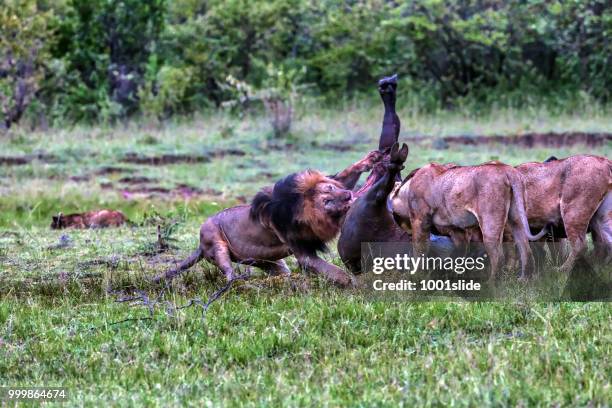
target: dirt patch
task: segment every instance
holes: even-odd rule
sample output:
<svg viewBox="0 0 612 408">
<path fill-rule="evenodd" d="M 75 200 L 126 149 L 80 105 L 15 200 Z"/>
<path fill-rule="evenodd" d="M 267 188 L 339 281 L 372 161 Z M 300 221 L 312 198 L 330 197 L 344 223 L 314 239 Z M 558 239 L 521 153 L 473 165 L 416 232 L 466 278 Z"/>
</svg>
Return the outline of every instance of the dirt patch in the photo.
<svg viewBox="0 0 612 408">
<path fill-rule="evenodd" d="M 30 162 L 32 160 L 25 157 L 24 157 L 23 157 L 2 156 L 1 158 L 0 156 L 0 165 L 12 166 L 15 165 L 24 165 Z"/>
<path fill-rule="evenodd" d="M 226 156 L 245 156 L 246 152 L 240 149 L 236 148 L 229 148 L 227 149 L 218 149 L 209 153 L 208 156 L 212 158 L 222 158 Z"/>
<path fill-rule="evenodd" d="M 222 195 L 222 192 L 210 188 L 202 189 L 184 184 L 178 184 L 173 188 L 168 188 L 156 186 L 139 186 L 123 188 L 119 190 L 123 198 L 128 199 L 149 198 L 153 197 L 166 198 L 176 198 L 178 197 L 186 199 L 204 195 L 211 196 L 218 196 Z"/>
<path fill-rule="evenodd" d="M 152 156 L 146 156 L 131 152 L 126 154 L 121 160 L 122 162 L 129 163 L 150 165 L 157 166 L 168 165 L 180 163 L 205 163 L 210 162 L 211 159 L 216 159 L 228 156 L 245 156 L 246 152 L 240 149 L 234 148 L 230 148 L 228 149 L 218 149 L 201 155 L 181 154 L 167 154 Z"/>
<path fill-rule="evenodd" d="M 89 180 L 92 178 L 88 175 L 76 175 L 74 176 L 70 176 L 69 179 L 70 181 L 77 182 L 84 182 Z"/>
<path fill-rule="evenodd" d="M 126 163 L 141 164 L 157 166 L 181 163 L 205 163 L 210 161 L 210 157 L 206 155 L 169 154 L 165 154 L 157 156 L 145 156 L 134 153 L 128 153 L 120 160 Z"/>
<path fill-rule="evenodd" d="M 432 141 L 433 147 L 437 149 L 445 149 L 452 145 L 478 145 L 497 144 L 517 146 L 525 148 L 540 147 L 549 147 L 553 148 L 570 147 L 576 145 L 584 145 L 590 147 L 597 147 L 601 146 L 605 143 L 612 141 L 612 133 L 565 132 L 561 133 L 552 132 L 542 133 L 537 133 L 533 132 L 510 136 L 495 135 L 485 136 L 476 136 L 468 135 L 450 136 L 442 138 L 435 138 L 424 136 L 420 136 L 408 138 L 408 142 L 416 143 L 427 141 Z"/>
<path fill-rule="evenodd" d="M 46 163 L 56 163 L 61 162 L 57 156 L 51 154 L 41 153 L 36 154 L 21 156 L 0 156 L 0 165 L 8 166 L 12 166 L 23 165 L 30 163 L 35 160 L 37 160 Z"/>
<path fill-rule="evenodd" d="M 345 152 L 350 151 L 355 149 L 355 144 L 353 143 L 342 142 L 338 143 L 328 143 L 320 144 L 315 141 L 311 142 L 311 146 L 319 148 L 323 150 L 329 150 L 339 152 Z"/>
<path fill-rule="evenodd" d="M 255 168 L 264 169 L 269 168 L 269 164 L 267 162 L 257 159 L 250 158 L 247 160 L 243 160 L 237 163 L 236 162 L 236 167 L 240 169 L 250 169 Z"/>
<path fill-rule="evenodd" d="M 131 174 L 135 172 L 137 170 L 133 169 L 115 166 L 104 166 L 100 168 L 94 173 L 97 175 L 107 175 L 123 173 L 127 174 Z"/>
<path fill-rule="evenodd" d="M 287 151 L 293 151 L 297 148 L 296 144 L 290 142 L 286 143 L 280 142 L 273 141 L 275 142 L 269 142 L 264 145 L 260 147 L 260 150 L 264 151 L 278 151 L 282 152 Z"/>
<path fill-rule="evenodd" d="M 123 177 L 118 180 L 120 182 L 126 184 L 140 184 L 156 182 L 159 180 L 157 179 L 144 176 L 129 176 L 127 177 Z"/>
<path fill-rule="evenodd" d="M 104 166 L 93 172 L 79 175 L 73 175 L 68 177 L 69 180 L 75 182 L 85 182 L 90 180 L 96 176 L 105 176 L 118 174 L 125 173 L 130 174 L 136 171 L 133 169 L 111 166 Z M 157 181 L 153 179 L 148 179 L 144 181 L 130 181 L 133 180 L 138 180 L 143 178 L 141 177 L 125 177 L 119 180 L 119 181 L 127 183 L 133 183 L 155 181 Z M 51 179 L 59 179 L 60 177 L 56 176 L 52 176 Z"/>
</svg>

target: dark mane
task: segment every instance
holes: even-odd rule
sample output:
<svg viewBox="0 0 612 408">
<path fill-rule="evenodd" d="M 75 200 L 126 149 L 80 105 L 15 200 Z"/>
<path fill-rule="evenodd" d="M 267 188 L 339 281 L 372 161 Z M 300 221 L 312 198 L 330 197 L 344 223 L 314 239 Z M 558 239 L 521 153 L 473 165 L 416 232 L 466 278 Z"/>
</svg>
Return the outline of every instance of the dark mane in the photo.
<svg viewBox="0 0 612 408">
<path fill-rule="evenodd" d="M 316 252 L 328 250 L 325 243 L 313 233 L 312 229 L 305 223 L 298 220 L 303 210 L 304 198 L 298 187 L 298 179 L 299 173 L 294 173 L 277 182 L 271 191 L 269 189 L 260 191 L 252 200 L 250 214 L 251 219 L 266 224 L 271 224 L 281 237 L 291 248 L 313 256 Z"/>
</svg>

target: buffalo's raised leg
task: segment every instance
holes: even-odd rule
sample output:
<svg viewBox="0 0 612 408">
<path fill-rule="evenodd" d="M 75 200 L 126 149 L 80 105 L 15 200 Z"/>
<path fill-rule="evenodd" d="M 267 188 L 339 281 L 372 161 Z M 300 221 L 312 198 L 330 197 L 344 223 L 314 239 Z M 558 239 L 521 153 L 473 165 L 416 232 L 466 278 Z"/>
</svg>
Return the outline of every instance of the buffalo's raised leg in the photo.
<svg viewBox="0 0 612 408">
<path fill-rule="evenodd" d="M 379 139 L 379 151 L 385 154 L 383 160 L 376 164 L 362 187 L 354 195 L 359 196 L 365 193 L 385 175 L 389 161 L 389 152 L 393 145 L 398 142 L 399 135 L 401 124 L 396 109 L 397 74 L 390 77 L 385 77 L 378 81 L 378 88 L 384 107 L 384 113 L 381 132 Z M 399 171 L 394 175 L 395 181 L 400 181 L 401 177 Z"/>
<path fill-rule="evenodd" d="M 384 114 L 381 135 L 379 139 L 379 150 L 384 152 L 389 150 L 398 140 L 401 124 L 398 116 L 396 112 L 396 101 L 397 79 L 397 75 L 392 75 L 394 76 L 382 78 L 378 83 L 378 89 L 384 105 Z"/>
</svg>

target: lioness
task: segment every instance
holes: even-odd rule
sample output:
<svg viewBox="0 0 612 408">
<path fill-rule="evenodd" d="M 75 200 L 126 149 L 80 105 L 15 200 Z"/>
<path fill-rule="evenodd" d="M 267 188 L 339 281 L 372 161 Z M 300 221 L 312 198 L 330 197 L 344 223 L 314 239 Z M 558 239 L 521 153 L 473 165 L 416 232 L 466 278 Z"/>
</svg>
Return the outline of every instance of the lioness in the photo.
<svg viewBox="0 0 612 408">
<path fill-rule="evenodd" d="M 77 213 L 65 215 L 60 212 L 57 216 L 52 217 L 51 229 L 75 228 L 79 229 L 92 228 L 101 228 L 121 226 L 126 222 L 126 217 L 119 211 L 104 209 L 81 213 Z"/>
<path fill-rule="evenodd" d="M 545 229 L 535 236 L 531 234 L 527 220 L 524 201 L 524 187 L 520 175 L 513 167 L 497 162 L 490 162 L 481 165 L 463 167 L 452 164 L 443 165 L 432 163 L 419 169 L 408 176 L 401 187 L 394 192 L 392 199 L 393 214 L 399 225 L 406 230 L 411 230 L 415 252 L 426 253 L 431 230 L 448 235 L 456 242 L 457 235 L 468 241 L 471 234 L 482 234 L 482 241 L 491 263 L 491 279 L 499 269 L 503 253 L 502 245 L 505 226 L 508 224 L 520 253 L 521 265 L 521 279 L 525 279 L 533 270 L 534 262 L 528 240 L 537 240 L 547 233 Z"/>
<path fill-rule="evenodd" d="M 612 189 L 612 163 L 607 158 L 590 155 L 576 155 L 561 160 L 552 158 L 543 163 L 533 162 L 522 164 L 515 167 L 522 175 L 525 182 L 528 220 L 530 227 L 537 229 L 552 224 L 555 238 L 568 238 L 571 248 L 570 254 L 561 267 L 562 271 L 569 272 L 576 260 L 586 249 L 586 233 L 590 225 L 595 244 L 599 251 L 612 247 L 612 197 L 603 200 Z"/>
<path fill-rule="evenodd" d="M 213 263 L 222 270 L 228 281 L 234 278 L 233 262 L 259 267 L 271 274 L 285 274 L 289 271 L 283 259 L 293 254 L 302 267 L 321 274 L 329 280 L 341 286 L 352 284 L 352 277 L 340 268 L 324 261 L 317 253 L 326 250 L 326 243 L 335 237 L 339 231 L 342 221 L 352 202 L 353 194 L 347 187 L 354 185 L 354 173 L 368 172 L 381 156 L 378 152 L 371 152 L 365 158 L 334 177 L 328 177 L 317 171 L 309 170 L 290 175 L 279 181 L 271 188 L 265 188 L 256 195 L 250 205 L 242 205 L 226 209 L 209 218 L 200 228 L 200 243 L 198 248 L 176 268 L 157 278 L 157 283 L 163 279 L 171 279 L 204 258 Z"/>
<path fill-rule="evenodd" d="M 595 255 L 598 259 L 606 263 L 610 263 L 612 256 L 612 192 L 608 192 L 591 220 L 589 225 L 592 235 L 595 248 Z"/>
</svg>

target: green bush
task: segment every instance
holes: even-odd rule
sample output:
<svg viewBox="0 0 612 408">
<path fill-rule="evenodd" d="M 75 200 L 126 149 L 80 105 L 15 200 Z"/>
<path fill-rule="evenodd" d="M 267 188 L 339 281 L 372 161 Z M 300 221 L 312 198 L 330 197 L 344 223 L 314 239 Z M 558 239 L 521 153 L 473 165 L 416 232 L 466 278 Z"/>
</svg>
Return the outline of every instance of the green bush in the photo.
<svg viewBox="0 0 612 408">
<path fill-rule="evenodd" d="M 521 0 L 498 1 L 418 0 L 395 2 L 380 0 L 134 0 L 9 0 L 0 4 L 0 14 L 3 18 L 2 56 L 21 43 L 21 59 L 34 67 L 24 80 L 23 74 L 0 64 L 0 84 L 4 100 L 12 100 L 16 82 L 27 81 L 30 99 L 36 99 L 36 109 L 55 119 L 75 122 L 119 119 L 140 113 L 159 120 L 220 105 L 234 96 L 226 78 L 233 78 L 256 89 L 266 89 L 271 80 L 267 66 L 281 67 L 287 72 L 302 72 L 294 86 L 308 85 L 311 93 L 333 101 L 371 90 L 379 77 L 396 72 L 404 82 L 402 89 L 420 97 L 422 104 L 451 107 L 469 98 L 489 104 L 510 95 L 520 104 L 535 95 L 550 96 L 550 101 L 585 93 L 600 103 L 608 103 L 612 86 L 612 42 L 612 3 L 604 0 L 575 1 Z M 19 119 L 30 104 L 26 103 L 11 123 Z M 8 104 L 3 102 L 5 118 Z"/>
<path fill-rule="evenodd" d="M 39 91 L 46 71 L 45 62 L 48 58 L 48 52 L 52 34 L 48 24 L 52 17 L 52 13 L 40 10 L 35 0 L 6 0 L 0 8 L 0 111 L 2 115 L 0 122 L 0 130 L 9 128 L 23 117 Z"/>
</svg>

